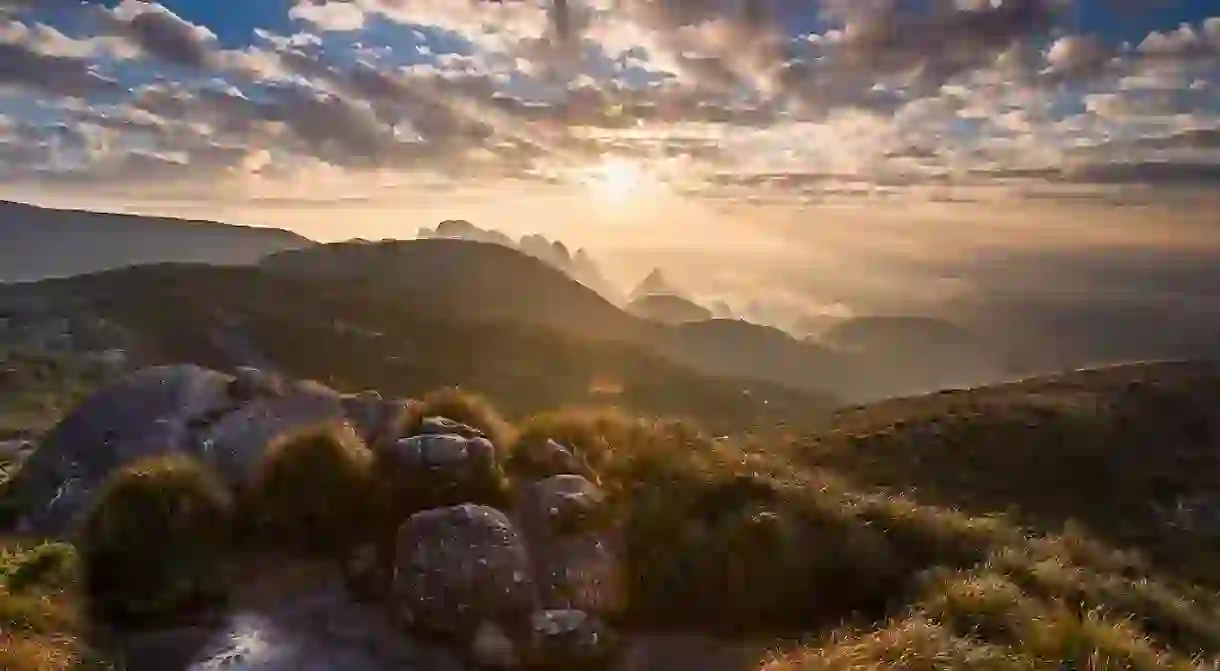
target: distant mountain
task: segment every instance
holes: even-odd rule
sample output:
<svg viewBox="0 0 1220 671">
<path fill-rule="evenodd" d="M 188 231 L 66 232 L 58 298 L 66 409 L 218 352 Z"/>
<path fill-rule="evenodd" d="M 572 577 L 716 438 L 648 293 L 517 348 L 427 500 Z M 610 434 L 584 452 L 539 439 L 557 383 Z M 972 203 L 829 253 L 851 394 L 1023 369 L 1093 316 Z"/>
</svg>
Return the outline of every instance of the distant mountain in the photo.
<svg viewBox="0 0 1220 671">
<path fill-rule="evenodd" d="M 604 276 L 586 250 L 578 248 L 573 254 L 560 240 L 552 241 L 539 234 L 526 234 L 518 241 L 499 231 L 481 228 L 466 220 L 444 220 L 434 228 L 422 227 L 417 232 L 417 238 L 446 238 L 495 244 L 514 249 L 540 260 L 560 270 L 572 278 L 597 292 L 603 297 L 616 303 L 622 302 L 619 293 Z"/>
<path fill-rule="evenodd" d="M 681 295 L 681 293 L 672 285 L 659 268 L 655 268 L 629 293 L 629 301 L 634 301 L 645 296 L 657 294 L 672 295 Z"/>
<path fill-rule="evenodd" d="M 414 240 L 371 243 L 350 242 L 324 245 L 272 255 L 263 262 L 264 269 L 309 278 L 358 281 L 415 309 L 439 318 L 467 321 L 508 322 L 544 327 L 563 333 L 608 340 L 640 341 L 646 336 L 647 324 L 625 313 L 590 288 L 572 278 L 554 266 L 508 246 L 457 239 L 429 238 Z"/>
<path fill-rule="evenodd" d="M 269 253 L 313 245 L 313 241 L 285 230 L 231 225 L 214 222 L 52 209 L 0 200 L 0 282 L 28 281 L 54 277 L 62 277 L 139 264 L 167 262 L 195 262 L 219 265 L 253 265 Z"/>
<path fill-rule="evenodd" d="M 953 325 L 922 318 L 869 318 L 840 326 L 831 334 L 835 347 L 799 340 L 779 329 L 738 320 L 708 319 L 711 313 L 674 295 L 652 294 L 637 300 L 633 309 L 622 310 L 552 265 L 508 246 L 457 239 L 433 238 L 376 243 L 348 242 L 279 253 L 265 259 L 263 269 L 300 278 L 357 282 L 373 295 L 439 320 L 481 323 L 492 333 L 503 326 L 540 328 L 586 340 L 626 342 L 643 347 L 702 374 L 747 381 L 763 380 L 786 387 L 856 401 L 1000 381 L 1014 376 Z"/>
<path fill-rule="evenodd" d="M 661 294 L 652 294 L 638 298 L 630 303 L 626 308 L 627 312 L 641 318 L 665 324 L 680 324 L 690 322 L 706 321 L 713 318 L 712 311 L 680 296 Z"/>
</svg>

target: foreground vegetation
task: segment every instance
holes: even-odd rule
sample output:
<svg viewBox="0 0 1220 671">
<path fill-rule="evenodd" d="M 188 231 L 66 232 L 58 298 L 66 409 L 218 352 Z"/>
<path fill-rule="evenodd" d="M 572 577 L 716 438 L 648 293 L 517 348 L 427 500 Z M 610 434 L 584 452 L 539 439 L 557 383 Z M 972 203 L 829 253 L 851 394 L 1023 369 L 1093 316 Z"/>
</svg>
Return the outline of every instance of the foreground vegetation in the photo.
<svg viewBox="0 0 1220 671">
<path fill-rule="evenodd" d="M 728 636 L 764 637 L 776 641 L 774 658 L 758 661 L 767 671 L 897 669 L 1077 669 L 1101 670 L 1203 669 L 1220 661 L 1220 597 L 1210 576 L 1220 575 L 1216 554 L 1200 545 L 1179 564 L 1171 557 L 1183 535 L 1147 517 L 1131 518 L 1138 531 L 1119 536 L 1095 507 L 1147 493 L 1142 474 L 1116 481 L 1096 468 L 1108 440 L 1129 459 L 1166 459 L 1166 443 L 1139 442 L 1154 426 L 1132 393 L 1164 412 L 1162 394 L 1203 395 L 1209 388 L 1194 376 L 1145 379 L 1159 394 L 1121 384 L 1125 421 L 1080 401 L 1085 387 L 1100 399 L 1100 382 L 1069 379 L 1040 387 L 1038 399 L 1077 400 L 1035 417 L 1020 409 L 1034 387 L 975 393 L 972 399 L 993 404 L 944 438 L 918 442 L 917 417 L 953 418 L 960 397 L 941 396 L 843 412 L 834 431 L 806 440 L 718 440 L 688 423 L 644 420 L 611 410 L 568 410 L 536 415 L 510 425 L 484 400 L 451 391 L 431 395 L 423 413 L 445 411 L 498 437 L 500 466 L 509 479 L 547 474 L 554 466 L 540 456 L 547 438 L 569 445 L 609 495 L 612 521 L 627 552 L 618 625 L 633 630 L 696 630 Z M 91 526 L 80 540 L 84 582 L 78 582 L 69 546 L 17 547 L 3 556 L 4 669 L 68 668 L 85 657 L 79 594 L 135 595 L 147 604 L 149 584 L 127 585 L 98 574 L 98 544 L 128 529 L 155 523 L 161 534 L 192 533 L 186 525 L 153 515 L 165 500 L 194 500 L 190 510 L 216 512 L 193 520 L 200 555 L 235 556 L 229 545 L 243 543 L 240 523 L 229 534 L 218 531 L 231 505 L 248 507 L 231 518 L 257 521 L 283 552 L 330 553 L 361 541 L 342 517 L 375 520 L 385 501 L 362 444 L 322 431 L 272 449 L 251 492 L 220 492 L 197 464 L 137 464 L 115 476 L 94 515 L 125 521 Z M 137 547 L 135 539 L 112 546 L 164 564 L 138 572 L 158 579 L 152 588 L 179 590 L 182 578 L 196 579 L 199 566 Z M 328 541 L 323 548 L 301 543 L 299 520 L 317 520 Z M 1009 423 L 999 423 L 999 394 L 1008 394 Z M 152 600 L 178 609 L 196 605 L 184 600 Z M 1097 501 L 1104 487 L 1131 487 Z M 315 505 L 338 497 L 346 502 L 340 509 Z M 1176 471 L 1176 485 L 1187 488 L 1188 472 Z"/>
</svg>

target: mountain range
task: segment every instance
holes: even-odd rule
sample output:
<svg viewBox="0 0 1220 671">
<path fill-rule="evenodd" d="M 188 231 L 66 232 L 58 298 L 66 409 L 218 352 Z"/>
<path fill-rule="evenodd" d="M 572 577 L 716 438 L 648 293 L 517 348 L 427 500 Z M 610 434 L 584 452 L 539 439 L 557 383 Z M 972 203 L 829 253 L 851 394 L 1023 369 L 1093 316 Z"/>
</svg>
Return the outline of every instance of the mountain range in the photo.
<svg viewBox="0 0 1220 671">
<path fill-rule="evenodd" d="M 0 282 L 32 281 L 52 277 L 63 277 L 140 264 L 167 262 L 193 262 L 223 265 L 250 265 L 269 253 L 313 245 L 312 240 L 282 229 L 241 226 L 211 222 L 73 210 L 50 209 L 16 202 L 0 201 Z"/>
<path fill-rule="evenodd" d="M 738 319 L 724 319 L 675 293 L 661 270 L 654 271 L 632 293 L 637 300 L 630 304 L 605 287 L 600 270 L 585 250 L 569 251 L 562 243 L 528 235 L 516 240 L 457 219 L 420 232 L 420 240 L 357 241 L 320 245 L 286 231 L 179 220 L 50 210 L 17 204 L 0 205 L 0 228 L 9 244 L 0 249 L 0 276 L 10 282 L 73 275 L 147 263 L 195 263 L 107 274 L 108 280 L 84 277 L 60 285 L 89 296 L 88 284 L 126 288 L 135 303 L 153 303 L 152 289 L 133 280 L 142 276 L 187 287 L 198 296 L 183 304 L 198 314 L 186 315 L 174 305 L 184 324 L 208 319 L 217 312 L 240 312 L 232 301 L 254 301 L 229 285 L 238 277 L 268 284 L 271 295 L 301 286 L 312 292 L 341 293 L 351 301 L 411 315 L 412 322 L 462 333 L 513 333 L 512 338 L 533 338 L 527 349 L 547 339 L 563 343 L 578 359 L 588 348 L 620 348 L 676 366 L 692 376 L 738 384 L 773 385 L 795 393 L 854 402 L 995 382 L 1035 373 L 1129 359 L 1208 357 L 1206 324 L 1195 329 L 1186 348 L 1145 329 L 1118 329 L 1090 348 L 1089 324 L 1054 313 L 1035 313 L 1020 321 L 955 320 L 919 315 L 881 315 L 850 318 L 824 328 L 818 337 L 798 339 L 781 330 Z M 386 331 L 339 315 L 334 301 L 299 307 L 317 312 L 328 325 L 351 322 L 357 330 Z M 0 293 L 0 318 L 21 292 L 40 291 L 29 287 Z M 1039 325 L 1054 322 L 1064 331 L 1054 343 L 1046 342 Z M 247 266 L 241 274 L 208 270 L 205 266 Z M 112 307 L 122 302 L 116 295 L 99 297 Z M 229 308 L 208 304 L 224 294 Z M 490 351 L 490 343 L 470 346 Z"/>
</svg>

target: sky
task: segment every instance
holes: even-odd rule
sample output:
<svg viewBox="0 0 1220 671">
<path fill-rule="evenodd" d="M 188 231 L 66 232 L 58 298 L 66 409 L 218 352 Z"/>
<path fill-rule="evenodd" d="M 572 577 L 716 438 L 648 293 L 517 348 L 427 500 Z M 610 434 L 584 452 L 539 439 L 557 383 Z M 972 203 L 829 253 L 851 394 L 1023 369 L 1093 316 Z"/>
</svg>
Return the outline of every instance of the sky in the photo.
<svg viewBox="0 0 1220 671">
<path fill-rule="evenodd" d="M 351 237 L 342 222 L 365 216 L 383 223 L 374 233 L 396 233 L 391 213 L 406 208 L 421 218 L 461 215 L 536 223 L 539 212 L 574 191 L 586 199 L 561 211 L 586 217 L 669 218 L 744 203 L 863 203 L 1095 199 L 1109 203 L 1205 196 L 1220 179 L 1220 3 L 1210 0 L 167 0 L 0 0 L 0 197 L 104 209 L 145 209 L 291 225 L 307 206 L 314 237 Z"/>
</svg>

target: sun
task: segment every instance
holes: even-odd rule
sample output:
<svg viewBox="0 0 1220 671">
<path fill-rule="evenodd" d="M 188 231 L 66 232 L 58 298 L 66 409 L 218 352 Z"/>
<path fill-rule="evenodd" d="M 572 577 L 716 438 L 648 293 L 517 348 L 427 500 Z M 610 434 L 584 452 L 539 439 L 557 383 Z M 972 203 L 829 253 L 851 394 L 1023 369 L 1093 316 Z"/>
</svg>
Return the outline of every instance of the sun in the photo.
<svg viewBox="0 0 1220 671">
<path fill-rule="evenodd" d="M 640 163 L 622 158 L 607 158 L 600 163 L 583 170 L 579 180 L 598 198 L 613 202 L 624 202 L 638 197 L 643 193 L 655 186 L 655 181 Z"/>
</svg>

